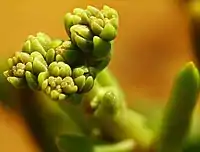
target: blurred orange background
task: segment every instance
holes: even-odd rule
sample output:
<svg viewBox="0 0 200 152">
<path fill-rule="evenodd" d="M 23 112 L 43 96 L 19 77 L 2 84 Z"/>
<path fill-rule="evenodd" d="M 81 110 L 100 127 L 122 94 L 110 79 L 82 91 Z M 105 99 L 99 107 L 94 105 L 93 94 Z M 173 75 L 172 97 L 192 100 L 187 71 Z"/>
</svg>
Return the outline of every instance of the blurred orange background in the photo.
<svg viewBox="0 0 200 152">
<path fill-rule="evenodd" d="M 70 1 L 66 0 L 47 1 L 33 0 L 35 1 L 20 0 L 16 1 L 12 0 L 1 1 L 0 8 L 0 14 L 1 22 L 0 27 L 1 57 L 10 57 L 15 51 L 19 50 L 27 35 L 42 31 L 53 37 L 67 38 L 64 30 L 63 21 L 63 17 L 65 13 L 71 11 L 76 7 L 85 7 L 90 4 L 99 8 L 106 4 L 118 10 L 120 17 L 120 23 L 119 34 L 115 43 L 115 51 L 113 59 L 110 65 L 111 70 L 116 76 L 120 84 L 126 93 L 129 103 L 139 98 L 145 97 L 154 100 L 163 100 L 167 99 L 175 75 L 184 63 L 193 59 L 193 56 L 190 43 L 188 21 L 183 8 L 172 0 L 74 0 Z M 11 151 L 20 152 L 38 152 L 39 150 L 30 136 L 24 124 L 23 119 L 10 112 L 6 112 L 0 109 L 0 152 L 7 152 Z"/>
</svg>

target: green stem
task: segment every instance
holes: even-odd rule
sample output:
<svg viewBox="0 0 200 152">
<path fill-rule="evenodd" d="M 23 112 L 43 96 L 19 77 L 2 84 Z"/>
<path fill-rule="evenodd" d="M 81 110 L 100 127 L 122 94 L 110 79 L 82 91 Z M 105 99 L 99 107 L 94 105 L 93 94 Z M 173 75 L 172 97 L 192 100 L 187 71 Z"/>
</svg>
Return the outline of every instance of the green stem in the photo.
<svg viewBox="0 0 200 152">
<path fill-rule="evenodd" d="M 24 89 L 26 90 L 19 90 L 19 100 L 21 107 L 21 111 L 29 128 L 42 150 L 42 151 L 47 152 L 58 152 L 58 150 L 57 146 L 55 142 L 55 138 L 62 133 L 72 132 L 76 133 L 81 131 L 80 130 L 67 114 L 62 111 L 59 107 L 56 102 L 51 101 L 49 98 L 45 98 L 45 96 L 41 94 L 28 89 Z"/>
<path fill-rule="evenodd" d="M 118 86 L 118 84 L 115 78 L 112 74 L 108 68 L 106 68 L 98 74 L 96 79 L 101 86 Z"/>
<path fill-rule="evenodd" d="M 112 73 L 108 68 L 105 68 L 104 70 L 99 73 L 96 79 L 99 84 L 103 87 L 110 86 L 114 87 L 118 89 L 120 93 L 121 94 L 123 95 L 124 94 L 122 88 L 121 90 L 120 86 L 117 81 L 115 77 Z"/>
<path fill-rule="evenodd" d="M 96 82 L 92 90 L 88 93 L 84 95 L 83 100 L 84 105 L 86 104 L 84 103 L 90 104 L 95 111 L 94 112 L 92 118 L 96 120 L 96 121 L 100 127 L 104 137 L 108 139 L 116 141 L 119 141 L 127 139 L 131 139 L 135 140 L 138 146 L 143 148 L 147 148 L 151 143 L 152 137 L 152 132 L 145 125 L 144 118 L 139 114 L 127 108 L 126 103 L 123 98 L 115 87 L 103 87 L 98 84 L 98 82 Z M 108 93 L 115 96 L 111 97 L 107 102 L 105 96 Z"/>
</svg>

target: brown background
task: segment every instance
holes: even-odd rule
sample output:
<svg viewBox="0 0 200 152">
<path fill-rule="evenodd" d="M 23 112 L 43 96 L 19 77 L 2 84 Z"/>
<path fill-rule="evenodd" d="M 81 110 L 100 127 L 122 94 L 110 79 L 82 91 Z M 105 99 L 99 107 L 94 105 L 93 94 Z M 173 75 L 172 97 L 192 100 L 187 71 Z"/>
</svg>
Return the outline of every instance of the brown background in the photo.
<svg viewBox="0 0 200 152">
<path fill-rule="evenodd" d="M 5 0 L 0 2 L 0 29 L 1 57 L 8 57 L 14 52 L 20 49 L 23 42 L 27 35 L 42 31 L 54 37 L 66 38 L 63 25 L 63 17 L 65 13 L 76 7 L 84 7 L 88 5 L 93 5 L 100 8 L 103 4 L 110 5 L 119 11 L 120 19 L 120 26 L 119 33 L 115 45 L 115 53 L 110 68 L 116 76 L 126 93 L 129 102 L 142 97 L 158 100 L 167 98 L 172 82 L 173 78 L 177 71 L 186 62 L 192 59 L 192 53 L 188 36 L 188 22 L 183 9 L 172 0 L 86 0 L 41 0 L 28 1 L 26 0 Z M 7 152 L 13 151 L 20 152 L 37 152 L 37 149 L 23 124 L 23 120 L 14 114 L 9 112 L 4 112 L 0 108 L 0 152 Z"/>
</svg>

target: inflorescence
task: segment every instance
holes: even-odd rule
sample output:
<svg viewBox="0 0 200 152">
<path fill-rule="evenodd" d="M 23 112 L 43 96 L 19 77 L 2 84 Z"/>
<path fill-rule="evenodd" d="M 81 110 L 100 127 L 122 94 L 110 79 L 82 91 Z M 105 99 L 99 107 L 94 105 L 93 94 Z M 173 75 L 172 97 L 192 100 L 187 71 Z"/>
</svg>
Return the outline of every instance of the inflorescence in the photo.
<svg viewBox="0 0 200 152">
<path fill-rule="evenodd" d="M 85 93 L 92 89 L 96 75 L 105 68 L 109 64 L 111 57 L 112 42 L 115 38 L 117 34 L 118 24 L 118 12 L 112 8 L 105 6 L 100 10 L 89 5 L 85 10 L 80 8 L 75 8 L 72 13 L 67 13 L 64 18 L 65 29 L 69 37 L 69 40 L 54 39 L 50 38 L 47 34 L 40 32 L 35 35 L 37 36 L 29 35 L 23 45 L 21 51 L 15 53 L 14 56 L 8 59 L 8 70 L 4 72 L 4 74 L 9 82 L 16 88 L 24 88 L 28 87 L 33 90 L 41 90 L 55 100 L 63 100 L 71 95 Z"/>
</svg>

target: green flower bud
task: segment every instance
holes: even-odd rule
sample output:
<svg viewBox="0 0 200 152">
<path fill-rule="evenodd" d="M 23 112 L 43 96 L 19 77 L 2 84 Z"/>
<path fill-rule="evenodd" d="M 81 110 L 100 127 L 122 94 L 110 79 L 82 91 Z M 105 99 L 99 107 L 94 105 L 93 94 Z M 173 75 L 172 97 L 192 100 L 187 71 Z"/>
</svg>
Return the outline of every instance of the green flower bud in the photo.
<svg viewBox="0 0 200 152">
<path fill-rule="evenodd" d="M 116 29 L 118 29 L 118 21 L 119 23 L 118 18 L 113 18 L 109 21 L 111 25 L 114 25 L 112 26 Z"/>
<path fill-rule="evenodd" d="M 15 56 L 11 59 L 13 60 L 13 64 L 16 65 L 19 61 L 19 59 Z"/>
<path fill-rule="evenodd" d="M 49 66 L 49 71 L 50 75 L 57 76 L 59 76 L 60 70 L 57 62 L 52 62 Z"/>
<path fill-rule="evenodd" d="M 74 24 L 74 23 L 73 19 L 74 21 L 73 17 L 74 17 L 71 13 L 67 13 L 64 18 L 64 23 L 66 32 L 69 34 L 70 34 L 70 29 Z"/>
<path fill-rule="evenodd" d="M 45 91 L 46 94 L 49 95 L 50 95 L 51 91 L 51 87 L 49 86 L 48 85 Z"/>
<path fill-rule="evenodd" d="M 35 37 L 34 37 L 30 39 L 31 45 L 31 47 L 32 51 L 36 51 L 40 53 L 41 55 L 46 56 L 46 52 L 44 48 L 37 38 Z"/>
<path fill-rule="evenodd" d="M 112 41 L 117 35 L 117 31 L 113 25 L 109 23 L 107 23 L 104 28 L 100 35 L 99 36 L 103 39 L 107 41 Z"/>
<path fill-rule="evenodd" d="M 51 41 L 51 39 L 47 34 L 40 32 L 35 35 L 37 36 L 29 35 L 22 48 L 22 51 L 27 53 L 29 54 L 34 51 L 36 51 L 40 53 L 44 56 L 46 55 L 46 49 L 47 51 L 50 47 Z"/>
<path fill-rule="evenodd" d="M 83 93 L 87 92 L 91 90 L 94 84 L 94 80 L 92 76 L 88 76 L 90 77 L 86 77 L 88 78 L 86 79 L 84 87 L 82 91 Z"/>
<path fill-rule="evenodd" d="M 85 53 L 91 52 L 89 51 L 92 50 L 92 45 L 93 47 L 92 41 L 89 41 L 78 35 L 74 34 L 72 34 L 72 36 L 74 39 L 73 38 L 74 41 L 81 50 Z"/>
<path fill-rule="evenodd" d="M 35 51 L 33 52 L 32 52 L 30 56 L 34 58 L 33 59 L 37 58 L 39 60 L 45 65 L 47 66 L 47 63 L 43 56 L 39 53 L 40 52 Z"/>
<path fill-rule="evenodd" d="M 73 79 L 70 77 L 65 77 L 63 80 L 62 84 L 61 82 L 61 88 L 63 89 L 64 93 L 68 94 L 72 94 L 77 92 L 78 90 L 78 88 L 74 83 Z"/>
<path fill-rule="evenodd" d="M 72 75 L 72 71 L 70 66 L 69 65 L 64 63 L 65 62 L 58 62 L 58 66 L 60 67 L 60 76 L 62 77 L 71 76 Z"/>
<path fill-rule="evenodd" d="M 55 78 L 52 76 L 51 75 L 48 79 L 49 84 L 50 84 L 55 81 Z"/>
<path fill-rule="evenodd" d="M 118 18 L 118 14 L 116 10 L 106 5 L 104 5 L 102 10 L 101 11 L 106 18 L 110 19 L 114 18 Z"/>
<path fill-rule="evenodd" d="M 54 81 L 49 81 L 49 83 L 50 87 L 54 89 L 55 87 L 56 89 L 56 82 Z"/>
<path fill-rule="evenodd" d="M 25 70 L 28 71 L 33 72 L 33 66 L 31 62 L 27 62 L 25 66 Z"/>
<path fill-rule="evenodd" d="M 55 76 L 59 76 L 60 72 L 60 70 L 58 66 L 53 66 L 55 67 L 49 68 L 50 75 Z"/>
<path fill-rule="evenodd" d="M 66 50 L 71 49 L 75 49 L 76 48 L 74 44 L 70 41 L 68 40 L 69 41 L 64 41 L 60 47 L 62 47 L 60 48 Z"/>
<path fill-rule="evenodd" d="M 36 57 L 42 60 L 44 60 L 44 59 L 41 53 L 37 52 L 38 51 L 33 51 L 30 55 L 31 57 L 36 58 Z"/>
<path fill-rule="evenodd" d="M 82 23 L 81 22 L 81 17 L 76 15 L 73 15 L 72 21 L 74 26 L 75 25 Z"/>
<path fill-rule="evenodd" d="M 56 68 L 55 66 L 51 72 L 50 70 L 51 75 L 55 76 L 59 76 L 60 72 L 60 70 L 58 66 L 56 66 Z"/>
<path fill-rule="evenodd" d="M 94 46 L 94 48 L 92 54 L 95 58 L 103 58 L 105 57 L 110 53 L 111 49 L 111 43 L 103 40 L 97 36 L 94 36 L 93 40 Z"/>
<path fill-rule="evenodd" d="M 26 84 L 23 78 L 11 77 L 9 77 L 8 76 L 7 81 L 12 84 L 15 88 L 20 89 L 21 88 L 25 88 Z"/>
<path fill-rule="evenodd" d="M 53 49 L 49 49 L 47 52 L 46 56 L 46 60 L 47 64 L 49 64 L 53 62 L 55 58 L 55 50 Z"/>
<path fill-rule="evenodd" d="M 73 14 L 80 16 L 82 15 L 82 14 L 85 10 L 81 8 L 76 8 L 73 10 Z"/>
<path fill-rule="evenodd" d="M 82 75 L 74 79 L 75 84 L 78 86 L 78 91 L 81 92 L 82 92 L 83 87 L 84 89 L 85 83 L 85 79 L 86 79 L 84 75 Z"/>
<path fill-rule="evenodd" d="M 55 49 L 56 55 L 56 60 L 57 62 L 62 61 L 67 63 L 71 63 L 74 62 L 74 58 L 70 56 L 68 59 L 67 54 L 69 53 L 65 54 L 67 53 L 65 52 L 69 52 L 67 51 L 72 49 L 77 51 L 77 48 L 73 45 L 71 41 L 66 41 L 64 42 L 59 46 Z"/>
<path fill-rule="evenodd" d="M 58 91 L 54 90 L 52 90 L 50 94 L 51 98 L 54 100 L 58 100 L 60 93 Z"/>
<path fill-rule="evenodd" d="M 100 10 L 95 7 L 91 6 L 87 6 L 87 10 L 89 11 L 91 15 L 96 17 L 99 18 L 103 19 L 104 17 Z"/>
<path fill-rule="evenodd" d="M 11 70 L 7 70 L 3 72 L 3 74 L 6 78 L 11 76 L 10 71 Z"/>
<path fill-rule="evenodd" d="M 72 72 L 71 67 L 67 64 L 66 64 L 63 62 L 52 62 L 49 66 L 49 71 L 51 75 L 56 76 L 66 77 L 67 76 L 71 76 Z"/>
<path fill-rule="evenodd" d="M 47 67 L 37 58 L 35 58 L 33 62 L 33 72 L 37 74 L 39 74 L 39 73 L 47 71 Z"/>
<path fill-rule="evenodd" d="M 73 78 L 76 78 L 80 76 L 84 75 L 85 71 L 86 73 L 86 68 L 76 68 L 74 69 L 73 70 Z M 87 72 L 88 72 L 88 71 L 87 70 Z"/>
<path fill-rule="evenodd" d="M 78 91 L 78 87 L 77 86 L 73 86 L 69 87 L 70 86 L 63 88 L 64 93 L 68 94 L 72 94 L 77 92 Z"/>
<path fill-rule="evenodd" d="M 100 35 L 103 30 L 104 23 L 101 23 L 100 20 L 99 20 L 95 18 L 91 18 L 90 26 L 95 35 Z M 101 21 L 103 22 L 102 19 Z"/>
<path fill-rule="evenodd" d="M 104 107 L 105 111 L 107 109 L 108 112 L 112 113 L 116 112 L 119 106 L 118 104 L 116 95 L 111 91 L 109 91 L 105 93 L 103 97 L 101 105 L 103 109 Z"/>
<path fill-rule="evenodd" d="M 12 58 L 9 58 L 7 61 L 9 69 L 10 68 L 12 68 L 14 66 L 14 62 Z"/>
<path fill-rule="evenodd" d="M 31 44 L 30 40 L 28 40 L 23 44 L 22 51 L 28 53 L 29 55 L 32 51 L 31 48 Z"/>
<path fill-rule="evenodd" d="M 9 70 L 5 73 L 5 76 L 14 76 L 19 78 L 23 78 L 25 73 L 25 66 L 26 68 L 25 64 L 21 63 L 18 59 L 17 57 L 19 54 L 19 52 L 17 52 L 14 57 L 8 59 Z"/>
<path fill-rule="evenodd" d="M 23 63 L 32 62 L 33 58 L 27 53 L 23 52 L 19 52 L 17 56 L 18 56 L 19 60 Z"/>
<path fill-rule="evenodd" d="M 60 93 L 62 93 L 61 85 L 57 85 L 56 88 L 56 90 Z"/>
<path fill-rule="evenodd" d="M 49 77 L 49 73 L 47 72 L 41 72 L 38 76 L 38 83 L 40 87 L 42 87 L 42 83 Z"/>
<path fill-rule="evenodd" d="M 25 73 L 25 70 L 21 69 L 17 69 L 15 73 L 14 74 L 16 77 L 23 78 Z"/>
<path fill-rule="evenodd" d="M 48 86 L 48 79 L 47 79 L 43 81 L 41 87 L 42 90 L 46 90 L 46 89 Z"/>
<path fill-rule="evenodd" d="M 38 84 L 36 76 L 31 73 L 30 71 L 26 71 L 25 74 L 26 81 L 30 89 L 34 90 L 38 90 Z"/>
<path fill-rule="evenodd" d="M 25 69 L 25 65 L 23 63 L 19 63 L 16 65 L 17 69 L 21 69 L 24 70 Z"/>
<path fill-rule="evenodd" d="M 67 99 L 67 95 L 60 93 L 62 94 L 59 94 L 58 100 L 62 101 L 63 100 Z"/>
<path fill-rule="evenodd" d="M 74 43 L 84 52 L 88 52 L 89 49 L 90 51 L 93 45 L 92 42 L 93 35 L 88 27 L 84 25 L 75 25 L 71 27 L 70 30 L 71 34 L 71 38 L 73 42 Z"/>
<path fill-rule="evenodd" d="M 55 49 L 61 45 L 62 45 L 63 41 L 64 40 L 56 39 L 54 40 L 52 40 L 50 45 L 50 49 L 51 48 Z"/>
<path fill-rule="evenodd" d="M 73 14 L 77 15 L 77 16 L 81 17 L 81 23 L 85 25 L 89 23 L 89 19 L 87 14 L 85 10 L 80 8 L 76 8 L 73 10 Z"/>
<path fill-rule="evenodd" d="M 57 77 L 56 79 L 55 77 L 55 81 L 57 85 L 60 85 L 62 82 L 62 78 L 61 77 Z"/>
<path fill-rule="evenodd" d="M 40 32 L 36 34 L 36 38 L 37 38 L 39 42 L 45 50 L 48 50 L 50 48 L 51 40 L 51 39 L 47 34 Z"/>
<path fill-rule="evenodd" d="M 96 109 L 95 111 L 95 115 L 97 116 L 101 116 L 105 115 L 106 116 L 111 115 L 109 116 L 114 115 L 119 111 L 120 103 L 118 102 L 119 100 L 116 95 L 113 91 L 109 91 L 105 92 L 102 96 L 101 94 L 96 101 L 93 101 L 98 105 L 95 105 L 95 103 L 93 103 Z"/>
<path fill-rule="evenodd" d="M 88 40 L 92 40 L 93 36 L 93 35 L 88 27 L 84 25 L 75 25 L 71 27 L 70 30 L 71 33 L 75 33 L 80 36 Z"/>
<path fill-rule="evenodd" d="M 52 71 L 54 67 L 58 66 L 58 63 L 56 62 L 52 62 L 49 66 L 48 68 L 50 72 L 51 71 Z"/>
<path fill-rule="evenodd" d="M 58 54 L 56 56 L 56 60 L 57 62 L 64 61 L 64 57 L 63 59 L 62 55 Z"/>
<path fill-rule="evenodd" d="M 78 87 L 78 92 L 81 93 L 88 92 L 93 86 L 94 81 L 92 76 L 90 75 L 92 74 L 88 68 L 84 66 L 80 67 L 73 69 L 73 75 L 72 73 L 74 80 L 75 83 Z"/>
</svg>

